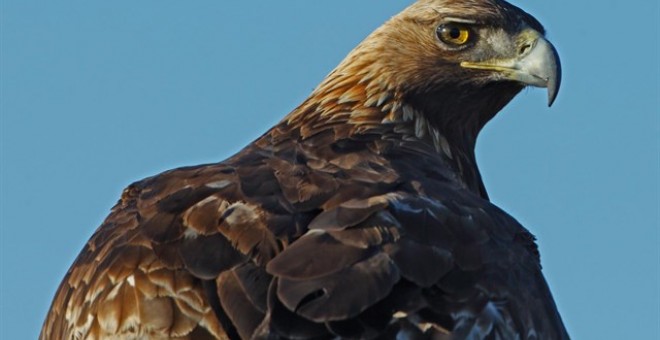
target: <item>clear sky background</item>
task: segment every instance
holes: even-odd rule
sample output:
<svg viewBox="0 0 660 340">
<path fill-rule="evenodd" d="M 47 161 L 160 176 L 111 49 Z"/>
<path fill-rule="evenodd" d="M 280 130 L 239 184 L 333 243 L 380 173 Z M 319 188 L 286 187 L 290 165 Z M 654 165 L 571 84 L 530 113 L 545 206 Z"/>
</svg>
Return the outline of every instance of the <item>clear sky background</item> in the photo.
<svg viewBox="0 0 660 340">
<path fill-rule="evenodd" d="M 371 31 L 411 1 L 301 0 L 207 1 L 88 1 L 1 0 L 1 202 L 1 234 L 0 339 L 35 339 L 58 283 L 81 248 L 109 211 L 125 186 L 136 180 L 175 167 L 223 160 L 254 139 L 296 106 L 343 57 Z M 559 96 L 553 108 L 546 108 L 545 90 L 532 89 L 524 91 L 489 124 L 480 137 L 478 147 L 479 163 L 493 201 L 517 218 L 538 237 L 545 273 L 570 334 L 576 339 L 660 339 L 659 263 L 660 89 L 659 20 L 658 0 L 611 1 L 519 0 L 513 2 L 537 17 L 545 26 L 562 59 L 565 74 Z"/>
</svg>

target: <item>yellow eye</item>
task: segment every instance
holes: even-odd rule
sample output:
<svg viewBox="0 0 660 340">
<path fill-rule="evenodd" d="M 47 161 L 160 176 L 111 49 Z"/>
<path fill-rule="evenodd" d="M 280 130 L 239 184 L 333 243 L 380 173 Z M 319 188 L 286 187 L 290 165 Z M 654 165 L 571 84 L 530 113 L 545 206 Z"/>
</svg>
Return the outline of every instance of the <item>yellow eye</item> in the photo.
<svg viewBox="0 0 660 340">
<path fill-rule="evenodd" d="M 437 30 L 437 34 L 440 40 L 445 43 L 452 46 L 460 46 L 466 44 L 470 39 L 472 35 L 472 32 L 470 28 L 464 25 L 449 23 L 451 24 L 444 24 L 439 26 Z"/>
</svg>

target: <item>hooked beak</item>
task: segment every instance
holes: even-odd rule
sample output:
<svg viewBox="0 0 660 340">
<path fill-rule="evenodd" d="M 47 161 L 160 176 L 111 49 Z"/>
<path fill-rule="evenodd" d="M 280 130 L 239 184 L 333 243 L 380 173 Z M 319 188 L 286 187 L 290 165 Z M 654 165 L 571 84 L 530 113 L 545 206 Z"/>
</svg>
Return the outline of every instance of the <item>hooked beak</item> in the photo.
<svg viewBox="0 0 660 340">
<path fill-rule="evenodd" d="M 556 50 L 552 44 L 543 37 L 536 31 L 531 29 L 527 29 L 520 34 L 521 38 L 517 51 L 517 56 L 510 59 L 500 59 L 488 60 L 481 62 L 477 62 L 463 61 L 460 65 L 465 68 L 495 71 L 502 75 L 504 79 L 517 81 L 523 84 L 538 87 L 547 88 L 548 94 L 548 106 L 552 105 L 558 93 L 561 81 L 561 67 L 559 58 Z"/>
</svg>

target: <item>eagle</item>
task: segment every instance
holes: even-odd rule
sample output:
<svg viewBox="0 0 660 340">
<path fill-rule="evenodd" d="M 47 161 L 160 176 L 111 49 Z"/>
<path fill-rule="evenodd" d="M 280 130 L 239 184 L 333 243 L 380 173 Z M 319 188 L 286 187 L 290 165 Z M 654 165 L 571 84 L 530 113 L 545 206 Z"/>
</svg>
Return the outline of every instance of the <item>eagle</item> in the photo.
<svg viewBox="0 0 660 340">
<path fill-rule="evenodd" d="M 174 169 L 131 184 L 79 254 L 57 290 L 39 339 L 499 339 L 569 339 L 542 271 L 535 237 L 514 218 L 491 203 L 475 162 L 475 145 L 479 132 L 490 119 L 527 86 L 546 88 L 550 106 L 560 87 L 561 71 L 558 55 L 538 20 L 519 8 L 502 0 L 418 0 L 370 34 L 315 88 L 309 97 L 268 131 L 234 155 L 222 162 Z"/>
</svg>

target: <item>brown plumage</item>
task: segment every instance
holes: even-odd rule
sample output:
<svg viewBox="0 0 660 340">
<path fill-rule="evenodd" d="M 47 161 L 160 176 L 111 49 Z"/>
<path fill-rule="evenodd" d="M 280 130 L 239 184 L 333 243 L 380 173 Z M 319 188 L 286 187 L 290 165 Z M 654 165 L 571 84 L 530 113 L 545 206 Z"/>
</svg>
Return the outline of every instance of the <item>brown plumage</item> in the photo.
<svg viewBox="0 0 660 340">
<path fill-rule="evenodd" d="M 41 339 L 106 339 L 157 338 L 192 339 L 307 338 L 514 339 L 562 339 L 568 337 L 543 277 L 534 237 L 514 219 L 490 203 L 475 163 L 474 146 L 479 130 L 526 85 L 547 87 L 551 103 L 559 87 L 559 66 L 555 51 L 543 37 L 543 28 L 532 16 L 501 0 L 420 0 L 379 28 L 362 43 L 317 87 L 307 100 L 264 135 L 231 158 L 219 163 L 172 170 L 129 185 L 109 216 L 86 245 L 60 285 L 41 333 Z"/>
</svg>

